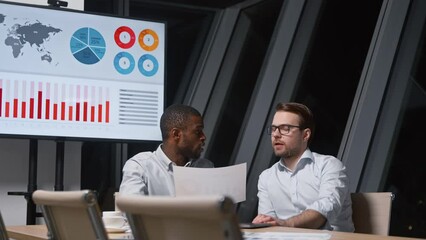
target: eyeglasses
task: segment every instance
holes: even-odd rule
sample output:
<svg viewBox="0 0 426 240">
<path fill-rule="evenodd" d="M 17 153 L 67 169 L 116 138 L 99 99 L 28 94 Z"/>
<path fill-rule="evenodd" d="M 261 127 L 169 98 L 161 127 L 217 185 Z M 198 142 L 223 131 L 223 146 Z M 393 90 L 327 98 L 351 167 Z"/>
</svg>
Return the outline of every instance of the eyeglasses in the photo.
<svg viewBox="0 0 426 240">
<path fill-rule="evenodd" d="M 270 136 L 273 133 L 278 129 L 280 134 L 283 135 L 289 135 L 292 128 L 297 128 L 301 129 L 301 126 L 291 125 L 287 124 L 283 124 L 278 126 L 271 125 L 271 126 L 267 128 L 267 132 Z"/>
</svg>

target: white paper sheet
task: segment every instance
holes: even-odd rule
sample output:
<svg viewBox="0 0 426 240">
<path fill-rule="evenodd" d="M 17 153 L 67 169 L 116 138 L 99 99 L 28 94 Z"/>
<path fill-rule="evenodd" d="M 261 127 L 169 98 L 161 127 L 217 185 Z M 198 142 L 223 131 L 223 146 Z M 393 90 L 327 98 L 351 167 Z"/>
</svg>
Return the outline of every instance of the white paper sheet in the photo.
<svg viewBox="0 0 426 240">
<path fill-rule="evenodd" d="M 226 167 L 214 168 L 201 168 L 183 167 L 175 166 L 173 167 L 176 196 L 203 195 L 224 195 L 230 197 L 235 203 L 245 201 L 246 197 L 246 176 L 247 168 L 246 163 Z"/>
</svg>

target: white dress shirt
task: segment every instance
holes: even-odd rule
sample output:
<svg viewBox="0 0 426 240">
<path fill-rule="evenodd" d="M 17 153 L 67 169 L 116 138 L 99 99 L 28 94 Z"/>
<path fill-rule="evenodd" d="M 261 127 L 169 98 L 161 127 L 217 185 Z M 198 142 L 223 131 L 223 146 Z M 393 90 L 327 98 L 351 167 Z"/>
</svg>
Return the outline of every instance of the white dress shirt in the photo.
<svg viewBox="0 0 426 240">
<path fill-rule="evenodd" d="M 350 193 L 348 187 L 348 178 L 345 172 L 346 170 L 344 166 L 340 160 L 332 156 L 318 154 L 307 149 L 303 154 L 297 164 L 293 172 L 282 164 L 281 160 L 268 169 L 264 170 L 259 177 L 258 186 L 258 194 L 259 200 L 258 213 L 277 217 L 280 219 L 286 219 L 299 214 L 305 210 L 310 209 L 314 210 L 322 214 L 328 220 L 323 229 L 350 232 L 354 231 Z"/>
<path fill-rule="evenodd" d="M 175 196 L 175 190 L 173 172 L 173 165 L 177 165 L 167 157 L 162 150 L 160 145 L 157 150 L 152 152 L 148 151 L 139 153 L 127 160 L 122 170 L 123 176 L 119 191 L 122 194 L 154 195 L 160 195 Z M 213 163 L 206 159 L 200 159 L 188 162 L 185 166 L 192 167 L 213 167 Z"/>
</svg>

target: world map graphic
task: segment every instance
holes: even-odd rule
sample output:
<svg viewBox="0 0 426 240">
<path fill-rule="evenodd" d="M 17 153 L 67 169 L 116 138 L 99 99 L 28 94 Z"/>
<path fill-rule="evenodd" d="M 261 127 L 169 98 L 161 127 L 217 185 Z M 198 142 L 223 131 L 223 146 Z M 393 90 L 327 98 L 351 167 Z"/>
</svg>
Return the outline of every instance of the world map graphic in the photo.
<svg viewBox="0 0 426 240">
<path fill-rule="evenodd" d="M 40 56 L 40 61 L 45 61 L 49 63 L 53 63 L 52 52 L 45 47 L 45 43 L 51 40 L 51 38 L 62 31 L 61 29 L 53 27 L 49 25 L 44 24 L 38 21 L 29 21 L 25 19 L 18 19 L 16 18 L 8 19 L 8 22 L 12 22 L 13 24 L 8 25 L 5 23 L 8 16 L 0 13 L 0 31 L 6 32 L 6 36 L 3 42 L 5 45 L 11 48 L 11 53 L 14 58 L 22 57 L 25 52 L 25 47 L 27 46 L 36 50 Z M 23 24 L 17 22 L 24 20 Z M 54 64 L 58 64 L 57 62 Z"/>
</svg>

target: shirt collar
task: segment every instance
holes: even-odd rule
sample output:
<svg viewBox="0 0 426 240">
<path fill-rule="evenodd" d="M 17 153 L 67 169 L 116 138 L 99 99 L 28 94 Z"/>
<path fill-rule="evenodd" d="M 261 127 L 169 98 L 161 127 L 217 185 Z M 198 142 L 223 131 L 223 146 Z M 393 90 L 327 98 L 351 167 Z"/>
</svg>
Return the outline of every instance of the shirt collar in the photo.
<svg viewBox="0 0 426 240">
<path fill-rule="evenodd" d="M 177 166 L 176 165 L 176 164 L 168 158 L 165 154 L 162 149 L 162 145 L 164 144 L 160 144 L 157 149 L 155 153 L 156 157 L 160 160 L 163 165 L 167 166 L 168 171 L 173 171 L 173 165 Z"/>
<path fill-rule="evenodd" d="M 299 168 L 303 167 L 306 163 L 310 161 L 314 161 L 314 158 L 312 153 L 309 148 L 307 149 L 306 149 L 298 161 L 294 172 L 296 172 Z M 292 172 L 292 170 L 291 170 L 285 166 L 282 162 L 282 158 L 281 157 L 278 164 L 278 168 L 280 171 L 284 171 L 285 170 L 289 172 Z"/>
<path fill-rule="evenodd" d="M 162 162 L 162 164 L 166 165 L 169 171 L 173 171 L 173 166 L 177 166 L 176 163 L 175 163 L 168 158 L 165 154 L 162 149 L 162 145 L 164 144 L 160 144 L 157 149 L 156 154 L 157 158 Z M 184 166 L 185 167 L 190 167 L 194 161 L 191 158 L 191 160 L 187 162 Z"/>
<path fill-rule="evenodd" d="M 305 159 L 309 160 L 314 161 L 314 158 L 312 153 L 310 149 L 308 148 L 307 148 L 302 155 L 299 161 L 300 163 L 300 160 Z"/>
</svg>

